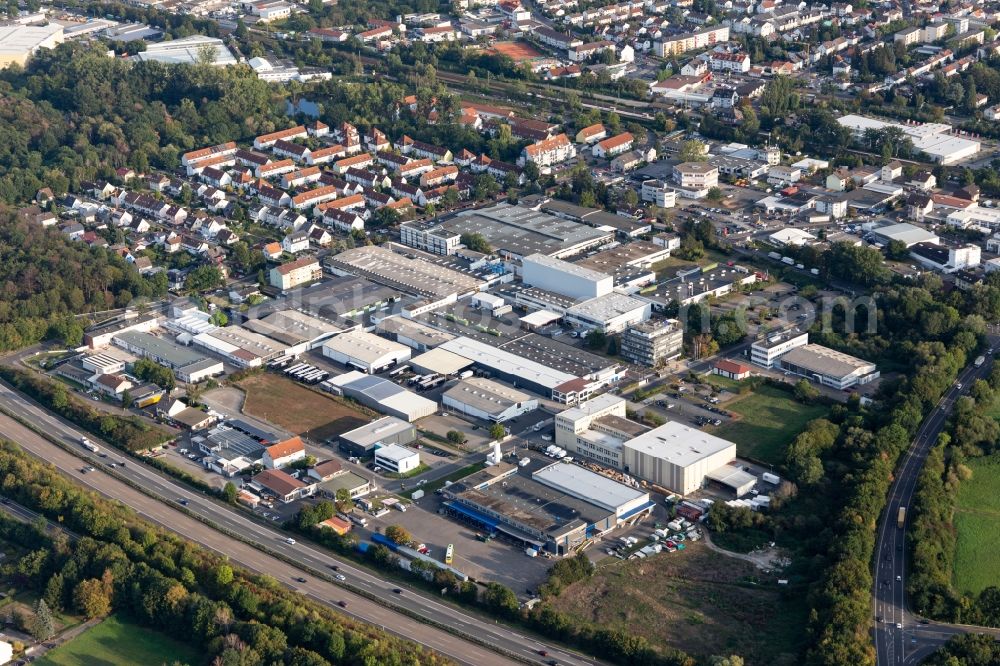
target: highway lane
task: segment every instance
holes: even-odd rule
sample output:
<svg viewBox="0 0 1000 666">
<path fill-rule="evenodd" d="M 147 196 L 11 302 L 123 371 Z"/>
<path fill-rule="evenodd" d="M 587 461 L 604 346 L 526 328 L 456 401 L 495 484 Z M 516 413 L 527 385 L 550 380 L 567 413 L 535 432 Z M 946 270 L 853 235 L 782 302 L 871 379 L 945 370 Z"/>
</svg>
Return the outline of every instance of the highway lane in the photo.
<svg viewBox="0 0 1000 666">
<path fill-rule="evenodd" d="M 918 663 L 934 649 L 956 634 L 978 631 L 982 628 L 930 623 L 907 611 L 906 587 L 907 563 L 906 530 L 908 522 L 901 529 L 896 523 L 901 506 L 909 512 L 918 479 L 926 458 L 938 439 L 957 400 L 976 379 L 985 378 L 991 370 L 993 359 L 987 355 L 987 362 L 980 367 L 970 365 L 963 370 L 956 381 L 945 393 L 921 425 L 897 472 L 889 493 L 887 504 L 878 525 L 873 583 L 872 606 L 877 666 Z M 991 344 L 997 345 L 999 339 L 991 338 Z"/>
<path fill-rule="evenodd" d="M 101 458 L 78 446 L 84 433 L 7 386 L 0 383 L 0 406 L 43 428 L 49 435 L 79 448 L 79 453 L 66 451 L 4 414 L 0 414 L 0 434 L 99 492 L 125 503 L 146 517 L 186 537 L 226 555 L 246 568 L 271 575 L 288 585 L 301 575 L 310 582 L 293 586 L 331 606 L 346 599 L 350 615 L 419 642 L 464 664 L 510 664 L 513 660 L 487 648 L 427 624 L 327 582 L 243 542 L 218 531 L 184 513 L 178 500 L 188 503 L 183 508 L 314 570 L 329 571 L 334 564 L 347 579 L 345 583 L 413 613 L 448 625 L 529 661 L 543 661 L 538 651 L 544 648 L 557 663 L 583 666 L 600 664 L 597 660 L 543 643 L 515 630 L 438 601 L 398 583 L 383 580 L 365 570 L 309 545 L 285 543 L 286 534 L 254 521 L 241 512 L 190 489 L 131 459 L 114 471 L 158 497 L 153 498 L 99 471 L 82 474 L 85 459 L 95 466 L 122 462 L 126 457 L 106 447 L 108 458 Z M 397 588 L 405 590 L 402 595 L 392 592 Z"/>
</svg>

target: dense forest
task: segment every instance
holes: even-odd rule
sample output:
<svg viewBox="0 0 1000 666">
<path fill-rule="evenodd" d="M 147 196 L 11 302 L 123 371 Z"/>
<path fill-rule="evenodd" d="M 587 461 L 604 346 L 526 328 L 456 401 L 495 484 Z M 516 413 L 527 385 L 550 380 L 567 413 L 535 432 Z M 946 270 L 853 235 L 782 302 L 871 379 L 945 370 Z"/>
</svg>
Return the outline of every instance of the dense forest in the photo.
<svg viewBox="0 0 1000 666">
<path fill-rule="evenodd" d="M 0 516 L 0 538 L 30 550 L 29 554 L 6 566 L 4 571 L 41 596 L 52 612 L 67 610 L 91 618 L 120 612 L 141 623 L 203 649 L 206 663 L 217 657 L 220 664 L 267 664 L 291 666 L 325 666 L 329 664 L 397 666 L 430 665 L 448 663 L 437 655 L 311 602 L 265 576 L 255 576 L 228 563 L 226 559 L 138 518 L 131 510 L 105 500 L 60 476 L 52 467 L 30 458 L 10 442 L 0 442 L 0 470 L 4 495 L 62 525 L 80 537 L 71 542 L 65 535 L 50 537 L 43 530 Z"/>
<path fill-rule="evenodd" d="M 0 304 L 0 350 L 12 350 L 51 337 L 70 345 L 79 345 L 82 339 L 83 327 L 71 315 L 125 306 L 137 299 L 158 298 L 166 293 L 166 282 L 163 274 L 144 279 L 133 266 L 112 252 L 71 241 L 57 231 L 32 224 L 11 213 L 0 211 Z"/>
<path fill-rule="evenodd" d="M 215 68 L 208 66 L 172 67 L 153 62 L 137 63 L 107 57 L 101 49 L 65 43 L 58 48 L 39 52 L 24 70 L 15 66 L 0 72 L 0 199 L 10 203 L 30 200 L 39 187 L 50 186 L 57 195 L 79 186 L 80 181 L 97 178 L 114 179 L 114 169 L 125 165 L 143 173 L 153 166 L 174 170 L 186 150 L 230 140 L 243 140 L 291 124 L 281 113 L 274 89 L 245 67 Z"/>
</svg>

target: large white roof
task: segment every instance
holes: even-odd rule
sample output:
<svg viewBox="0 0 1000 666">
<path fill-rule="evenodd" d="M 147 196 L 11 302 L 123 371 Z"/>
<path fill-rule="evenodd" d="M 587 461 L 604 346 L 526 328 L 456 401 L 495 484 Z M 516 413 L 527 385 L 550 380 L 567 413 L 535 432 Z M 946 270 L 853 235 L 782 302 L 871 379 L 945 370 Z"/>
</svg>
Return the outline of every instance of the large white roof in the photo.
<svg viewBox="0 0 1000 666">
<path fill-rule="evenodd" d="M 326 341 L 322 347 L 327 348 L 366 363 L 373 363 L 379 361 L 387 355 L 400 352 L 408 352 L 410 348 L 401 344 L 361 330 L 353 330 L 338 335 Z"/>
<path fill-rule="evenodd" d="M 678 422 L 671 421 L 626 442 L 624 447 L 637 451 L 645 455 L 661 459 L 680 467 L 687 467 L 703 459 L 732 447 L 735 458 L 735 443 L 695 429 Z"/>
<path fill-rule="evenodd" d="M 556 489 L 564 493 L 584 500 L 610 511 L 616 512 L 623 507 L 649 496 L 648 494 L 620 483 L 575 464 L 561 462 L 557 462 L 533 473 L 532 478 L 536 481 Z"/>
</svg>

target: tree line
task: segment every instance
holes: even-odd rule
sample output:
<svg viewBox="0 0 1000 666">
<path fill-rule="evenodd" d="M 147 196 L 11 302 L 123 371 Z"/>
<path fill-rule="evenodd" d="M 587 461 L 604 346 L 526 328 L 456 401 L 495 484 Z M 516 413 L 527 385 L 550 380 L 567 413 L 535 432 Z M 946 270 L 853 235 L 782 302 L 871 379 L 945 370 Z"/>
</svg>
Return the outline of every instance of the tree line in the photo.
<svg viewBox="0 0 1000 666">
<path fill-rule="evenodd" d="M 818 343 L 879 360 L 880 365 L 898 370 L 898 376 L 884 377 L 874 397 L 876 408 L 864 408 L 856 398 L 832 408 L 826 418 L 811 422 L 787 448 L 781 472 L 793 484 L 784 490 L 782 510 L 751 517 L 717 513 L 710 518 L 724 523 L 729 541 L 744 539 L 748 545 L 774 539 L 790 548 L 796 557 L 787 574 L 793 584 L 806 583 L 810 612 L 807 625 L 810 645 L 802 662 L 811 666 L 867 665 L 875 662 L 869 631 L 870 625 L 871 563 L 875 548 L 875 524 L 883 509 L 894 469 L 924 417 L 950 385 L 981 342 L 986 322 L 974 312 L 974 300 L 966 294 L 946 294 L 939 280 L 906 281 L 901 278 L 891 282 L 873 281 L 872 303 L 877 303 L 877 327 L 856 329 L 844 326 L 848 318 L 845 306 L 835 307 L 829 327 L 818 324 L 809 332 Z"/>
<path fill-rule="evenodd" d="M 988 626 L 1000 626 L 1000 586 L 988 586 L 977 595 L 961 594 L 952 584 L 957 534 L 954 528 L 953 520 L 960 484 L 972 477 L 966 460 L 996 453 L 1000 444 L 1000 425 L 989 413 L 998 396 L 1000 388 L 1000 365 L 995 365 L 988 378 L 975 381 L 967 393 L 957 400 L 947 427 L 930 453 L 920 476 L 911 509 L 911 523 L 907 543 L 912 559 L 912 573 L 907 582 L 908 592 L 917 611 L 939 621 Z"/>
<path fill-rule="evenodd" d="M 105 500 L 62 477 L 51 466 L 28 457 L 13 443 L 0 442 L 0 471 L 4 495 L 62 525 L 80 537 L 71 542 L 64 532 L 51 538 L 39 527 L 27 527 L 0 516 L 0 538 L 14 541 L 32 550 L 17 562 L 5 566 L 22 584 L 38 593 L 53 612 L 70 611 L 91 619 L 117 612 L 204 650 L 206 661 L 222 664 L 282 664 L 288 666 L 324 666 L 331 664 L 404 666 L 449 663 L 439 656 L 413 644 L 318 605 L 284 587 L 268 576 L 253 575 L 229 563 L 225 558 L 138 518 L 130 509 Z"/>
</svg>

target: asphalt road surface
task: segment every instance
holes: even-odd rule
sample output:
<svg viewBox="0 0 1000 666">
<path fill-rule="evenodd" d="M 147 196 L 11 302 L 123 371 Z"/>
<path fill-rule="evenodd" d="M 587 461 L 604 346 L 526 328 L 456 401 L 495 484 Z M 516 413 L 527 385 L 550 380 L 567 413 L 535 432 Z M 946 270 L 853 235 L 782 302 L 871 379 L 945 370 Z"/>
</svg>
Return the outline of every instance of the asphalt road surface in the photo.
<svg viewBox="0 0 1000 666">
<path fill-rule="evenodd" d="M 899 508 L 904 507 L 909 512 L 918 479 L 929 452 L 936 442 L 957 400 L 976 379 L 985 378 L 991 370 L 993 359 L 988 354 L 987 362 L 978 368 L 971 364 L 961 372 L 957 381 L 946 392 L 921 425 L 897 472 L 889 494 L 887 505 L 878 525 L 873 597 L 874 632 L 877 666 L 916 665 L 955 634 L 978 632 L 1000 635 L 1000 631 L 986 628 L 941 624 L 924 620 L 908 609 L 905 593 L 907 572 L 906 523 L 899 529 L 897 520 Z M 997 346 L 1000 339 L 991 338 L 991 344 Z"/>
<path fill-rule="evenodd" d="M 446 624 L 465 634 L 518 655 L 523 660 L 542 664 L 552 658 L 560 665 L 591 666 L 602 662 L 547 644 L 508 627 L 437 601 L 398 582 L 383 580 L 364 569 L 308 545 L 285 543 L 286 534 L 255 522 L 238 511 L 169 479 L 130 458 L 124 468 L 119 465 L 126 457 L 107 447 L 101 447 L 109 456 L 101 459 L 78 444 L 85 433 L 5 385 L 0 383 L 0 407 L 14 413 L 46 430 L 48 434 L 80 449 L 78 454 L 70 453 L 5 414 L 0 412 L 0 435 L 21 445 L 25 450 L 50 463 L 80 483 L 129 506 L 143 516 L 187 538 L 224 555 L 248 569 L 268 575 L 323 604 L 336 607 L 339 601 L 346 601 L 349 607 L 337 610 L 421 644 L 466 665 L 487 666 L 516 663 L 513 659 L 464 638 L 437 628 L 322 579 L 205 524 L 182 511 L 180 501 L 187 502 L 183 508 L 296 561 L 303 566 L 332 573 L 331 567 L 336 564 L 350 586 L 385 599 L 397 607 Z M 114 463 L 117 473 L 157 496 L 150 496 L 104 472 L 102 467 Z M 98 468 L 95 472 L 83 473 L 82 469 L 89 463 Z M 307 578 L 307 583 L 295 582 L 296 577 Z M 538 652 L 543 649 L 549 654 L 543 657 Z M 399 587 L 403 594 L 392 592 Z"/>
</svg>

